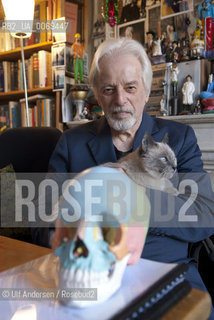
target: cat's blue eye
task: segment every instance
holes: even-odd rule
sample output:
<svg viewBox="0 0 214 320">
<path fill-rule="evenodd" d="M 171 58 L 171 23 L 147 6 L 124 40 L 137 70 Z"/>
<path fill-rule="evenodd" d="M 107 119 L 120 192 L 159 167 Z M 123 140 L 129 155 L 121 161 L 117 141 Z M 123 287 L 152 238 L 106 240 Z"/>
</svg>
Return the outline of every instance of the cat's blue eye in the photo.
<svg viewBox="0 0 214 320">
<path fill-rule="evenodd" d="M 160 160 L 165 163 L 167 162 L 167 158 L 165 157 L 161 157 Z"/>
</svg>

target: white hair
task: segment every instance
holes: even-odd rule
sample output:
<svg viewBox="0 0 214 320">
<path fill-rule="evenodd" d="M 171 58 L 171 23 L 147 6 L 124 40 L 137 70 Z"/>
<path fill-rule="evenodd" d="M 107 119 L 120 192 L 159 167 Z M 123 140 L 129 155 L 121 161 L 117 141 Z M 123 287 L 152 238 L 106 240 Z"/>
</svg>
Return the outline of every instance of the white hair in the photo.
<svg viewBox="0 0 214 320">
<path fill-rule="evenodd" d="M 116 54 L 120 55 L 121 54 L 128 54 L 132 55 L 138 59 L 142 67 L 142 79 L 146 93 L 150 92 L 152 80 L 152 67 L 149 59 L 142 45 L 137 41 L 132 39 L 124 38 L 114 39 L 107 40 L 100 44 L 94 56 L 90 71 L 89 77 L 89 81 L 92 88 L 96 91 L 97 81 L 99 70 L 99 64 L 102 57 L 106 56 L 110 56 Z"/>
</svg>

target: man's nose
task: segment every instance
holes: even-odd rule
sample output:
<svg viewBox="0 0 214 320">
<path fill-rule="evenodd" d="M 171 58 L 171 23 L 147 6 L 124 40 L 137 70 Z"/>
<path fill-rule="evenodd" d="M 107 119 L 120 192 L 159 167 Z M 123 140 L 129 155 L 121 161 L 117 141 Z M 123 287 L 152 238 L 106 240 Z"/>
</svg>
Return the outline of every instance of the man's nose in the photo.
<svg viewBox="0 0 214 320">
<path fill-rule="evenodd" d="M 125 104 L 127 99 L 126 92 L 125 90 L 121 88 L 117 88 L 116 93 L 116 101 L 118 105 L 123 105 Z"/>
</svg>

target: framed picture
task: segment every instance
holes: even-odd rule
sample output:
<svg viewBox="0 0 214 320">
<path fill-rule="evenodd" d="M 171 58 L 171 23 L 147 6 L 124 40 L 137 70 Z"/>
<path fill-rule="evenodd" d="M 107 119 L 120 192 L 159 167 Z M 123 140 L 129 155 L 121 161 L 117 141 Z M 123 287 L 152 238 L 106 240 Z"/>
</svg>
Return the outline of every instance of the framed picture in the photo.
<svg viewBox="0 0 214 320">
<path fill-rule="evenodd" d="M 73 72 L 73 58 L 71 52 L 71 47 L 63 43 L 59 44 L 54 44 L 52 47 L 52 67 L 59 66 L 65 66 L 65 71 L 72 72 Z"/>
<path fill-rule="evenodd" d="M 137 20 L 118 25 L 118 37 L 124 37 L 131 38 L 136 40 L 142 44 L 144 44 L 145 40 L 145 19 L 140 19 L 138 20 Z"/>
<path fill-rule="evenodd" d="M 54 67 L 52 68 L 53 78 L 52 77 L 53 81 L 53 91 L 62 90 L 65 88 L 65 67 L 63 66 L 61 67 Z"/>
<path fill-rule="evenodd" d="M 178 15 L 186 12 L 193 11 L 194 7 L 193 6 L 193 0 L 161 0 L 161 19 L 164 19 L 169 17 L 172 16 Z"/>
</svg>

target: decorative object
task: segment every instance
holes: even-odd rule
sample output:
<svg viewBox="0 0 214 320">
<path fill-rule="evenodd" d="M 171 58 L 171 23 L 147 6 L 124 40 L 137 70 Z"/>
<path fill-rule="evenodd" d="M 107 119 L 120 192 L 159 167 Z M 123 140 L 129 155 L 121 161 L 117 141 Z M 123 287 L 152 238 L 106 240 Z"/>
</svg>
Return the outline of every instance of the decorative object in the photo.
<svg viewBox="0 0 214 320">
<path fill-rule="evenodd" d="M 71 48 L 71 52 L 73 56 L 73 60 L 74 74 L 75 83 L 79 83 L 77 82 L 80 81 L 80 83 L 84 83 L 84 48 L 80 41 L 81 36 L 79 35 L 81 34 L 77 33 L 75 35 L 75 42 L 72 46 Z"/>
<path fill-rule="evenodd" d="M 193 103 L 193 94 L 195 91 L 195 86 L 193 82 L 192 83 L 192 79 L 191 75 L 187 75 L 185 81 L 185 82 L 182 88 L 183 100 L 183 111 L 189 113 L 193 113 L 192 107 Z"/>
<path fill-rule="evenodd" d="M 72 92 L 72 95 L 75 101 L 76 107 L 76 113 L 74 117 L 74 121 L 76 120 L 80 120 L 83 118 L 84 118 L 83 112 L 85 105 L 85 100 L 89 90 L 89 86 L 86 84 L 83 84 L 79 85 L 73 85 L 70 91 Z"/>
<path fill-rule="evenodd" d="M 119 24 L 118 27 L 118 31 L 119 37 L 127 37 L 127 34 L 132 36 L 132 39 L 136 40 L 139 42 L 143 45 L 145 41 L 144 39 L 145 29 L 145 19 L 140 19 L 132 21 L 123 24 Z"/>
<path fill-rule="evenodd" d="M 144 245 L 145 240 L 148 229 L 150 213 L 150 206 L 148 198 L 145 195 L 145 191 L 137 186 L 127 175 L 115 169 L 102 166 L 98 166 L 83 171 L 67 183 L 65 192 L 69 192 L 78 206 L 74 209 L 73 205 L 62 196 L 56 209 L 59 216 L 58 222 L 67 234 L 67 241 L 63 242 L 55 251 L 55 255 L 59 256 L 60 260 L 59 279 L 59 288 L 67 289 L 82 288 L 97 288 L 97 294 L 96 300 L 78 299 L 72 297 L 60 301 L 69 306 L 82 307 L 91 306 L 106 300 L 110 297 L 119 289 L 126 266 L 130 255 L 128 251 L 127 240 L 129 229 L 129 223 L 134 215 L 139 211 L 139 206 L 143 206 L 143 218 L 139 226 L 142 231 Z M 126 200 L 118 194 L 115 201 L 115 188 L 119 188 L 123 192 L 127 192 Z M 77 217 L 67 221 L 66 215 L 62 213 L 66 211 L 70 217 Z M 120 201 L 120 196 L 123 204 L 121 208 Z M 76 190 L 77 184 L 79 190 L 77 193 Z M 91 187 L 93 190 L 91 194 Z"/>
<path fill-rule="evenodd" d="M 109 24 L 112 27 L 119 23 L 120 18 L 122 10 L 122 0 L 104 0 L 103 7 L 103 14 L 104 18 Z"/>
<path fill-rule="evenodd" d="M 2 0 L 2 2 L 6 18 L 10 23 L 8 24 L 10 33 L 13 37 L 20 38 L 21 47 L 23 79 L 24 83 L 25 100 L 26 116 L 26 121 L 28 127 L 29 125 L 29 110 L 28 106 L 27 85 L 26 79 L 25 62 L 23 46 L 23 39 L 31 36 L 33 23 L 34 11 L 34 0 Z"/>
<path fill-rule="evenodd" d="M 186 12 L 193 11 L 193 0 L 185 0 L 177 1 L 165 0 L 161 0 L 161 17 L 162 19 L 171 17 L 177 15 L 182 14 Z"/>
</svg>

